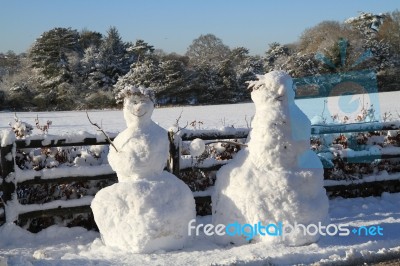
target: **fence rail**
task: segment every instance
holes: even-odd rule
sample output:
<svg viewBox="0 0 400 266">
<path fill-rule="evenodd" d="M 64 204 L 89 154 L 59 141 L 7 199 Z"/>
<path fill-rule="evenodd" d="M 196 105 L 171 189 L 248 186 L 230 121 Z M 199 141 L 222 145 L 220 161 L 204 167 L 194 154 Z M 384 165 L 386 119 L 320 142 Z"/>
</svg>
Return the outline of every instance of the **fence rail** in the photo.
<svg viewBox="0 0 400 266">
<path fill-rule="evenodd" d="M 1 158 L 0 162 L 2 181 L 1 186 L 2 198 L 6 205 L 12 206 L 11 202 L 19 201 L 16 196 L 17 186 L 30 186 L 40 184 L 63 183 L 79 182 L 91 180 L 110 180 L 116 182 L 117 178 L 116 173 L 98 174 L 90 176 L 75 174 L 67 174 L 63 176 L 51 178 L 44 178 L 39 174 L 27 180 L 18 179 L 18 174 L 25 170 L 15 169 L 15 149 L 30 149 L 48 147 L 64 147 L 98 145 L 108 145 L 105 140 L 94 137 L 85 138 L 80 140 L 72 140 L 61 136 L 52 138 L 16 140 L 11 145 L 5 145 L 0 148 Z M 191 130 L 183 129 L 176 133 L 169 132 L 168 136 L 170 141 L 170 152 L 167 164 L 168 170 L 179 177 L 190 171 L 216 171 L 230 160 L 213 165 L 201 165 L 185 166 L 182 154 L 182 143 L 198 138 L 208 141 L 246 139 L 251 129 L 247 128 L 230 128 L 222 130 Z M 91 213 L 87 198 L 81 201 L 77 200 L 68 204 L 63 204 L 71 200 L 51 202 L 34 208 L 24 205 L 16 215 L 8 215 L 6 207 L 4 214 L 6 220 L 11 222 L 16 219 L 25 220 L 37 217 L 61 215 L 80 213 Z M 349 197 L 354 196 L 354 190 L 361 196 L 377 195 L 385 191 L 390 192 L 400 192 L 400 177 L 392 180 L 377 180 L 370 182 L 339 183 L 332 182 L 326 183 L 325 187 L 329 195 Z M 394 130 L 400 130 L 400 122 L 387 122 L 385 123 L 359 123 L 340 125 L 313 125 L 311 133 L 315 135 Z M 369 163 L 377 159 L 383 159 L 400 158 L 400 152 L 391 154 L 372 154 L 349 157 L 343 157 L 344 163 Z M 195 196 L 198 214 L 209 214 L 211 200 L 210 195 Z"/>
</svg>

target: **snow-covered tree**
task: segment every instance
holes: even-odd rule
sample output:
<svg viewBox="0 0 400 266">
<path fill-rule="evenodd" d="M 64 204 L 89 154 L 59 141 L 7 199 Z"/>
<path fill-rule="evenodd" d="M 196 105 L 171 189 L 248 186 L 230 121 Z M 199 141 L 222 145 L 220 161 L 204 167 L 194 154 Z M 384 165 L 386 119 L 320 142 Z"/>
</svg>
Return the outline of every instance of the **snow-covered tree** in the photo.
<svg viewBox="0 0 400 266">
<path fill-rule="evenodd" d="M 150 45 L 143 40 L 140 39 L 136 41 L 135 44 L 131 44 L 127 49 L 128 52 L 132 52 L 135 56 L 135 60 L 138 61 L 144 61 L 146 57 L 151 56 L 155 50 L 153 46 Z"/>
<path fill-rule="evenodd" d="M 126 49 L 126 45 L 122 40 L 117 29 L 114 27 L 110 27 L 104 40 L 99 49 L 99 61 L 97 67 L 97 71 L 104 75 L 102 79 L 103 86 L 109 87 L 116 83 L 118 77 L 123 75 L 129 71 L 129 62 L 125 61 Z"/>
<path fill-rule="evenodd" d="M 77 52 L 81 49 L 78 42 L 79 36 L 77 31 L 70 28 L 55 28 L 46 32 L 45 32 L 36 40 L 29 53 L 32 63 L 32 67 L 38 69 L 45 79 L 67 79 L 67 74 L 69 70 L 68 54 L 72 52 Z"/>
<path fill-rule="evenodd" d="M 200 66 L 205 65 L 209 65 L 213 66 L 217 65 L 222 61 L 226 59 L 229 55 L 230 51 L 229 47 L 223 44 L 222 40 L 218 38 L 212 34 L 205 34 L 207 35 L 202 35 L 194 40 L 187 50 L 186 55 L 189 57 L 191 66 L 192 65 Z"/>
<path fill-rule="evenodd" d="M 356 30 L 363 36 L 362 47 L 365 51 L 370 51 L 372 54 L 372 60 L 369 60 L 369 67 L 379 70 L 393 66 L 391 59 L 390 46 L 386 39 L 380 39 L 378 34 L 382 25 L 383 25 L 387 15 L 383 14 L 379 14 L 367 13 L 361 12 L 359 16 L 347 19 L 345 23 L 349 25 Z"/>
<path fill-rule="evenodd" d="M 159 62 L 157 58 L 153 57 L 147 57 L 142 61 L 138 61 L 130 66 L 132 67 L 127 74 L 119 78 L 117 82 L 114 87 L 114 92 L 116 95 L 128 85 L 139 86 L 143 86 L 151 88 L 157 93 L 161 90 L 162 86 L 162 76 Z"/>
<path fill-rule="evenodd" d="M 386 16 L 385 14 L 376 14 L 370 13 L 360 12 L 359 16 L 350 18 L 345 21 L 346 24 L 348 24 L 357 29 L 365 35 L 374 35 L 378 32 L 380 28 L 383 23 Z"/>
<path fill-rule="evenodd" d="M 177 103 L 187 103 L 188 80 L 187 79 L 188 73 L 186 68 L 182 61 L 171 59 L 173 60 L 165 60 L 161 62 L 160 67 L 161 74 L 162 78 L 160 91 L 156 94 L 159 102 L 170 103 L 176 104 Z"/>
<path fill-rule="evenodd" d="M 265 64 L 264 66 L 265 72 L 269 72 L 273 70 L 278 70 L 282 69 L 285 63 L 288 59 L 289 54 L 290 55 L 288 47 L 277 42 L 272 42 L 274 43 L 269 44 L 269 47 L 265 55 Z"/>
<path fill-rule="evenodd" d="M 398 56 L 400 55 L 400 11 L 397 10 L 385 16 L 384 23 L 380 26 L 378 34 L 378 39 L 382 40 L 386 40 L 390 46 L 390 47 L 392 54 L 394 54 Z"/>
<path fill-rule="evenodd" d="M 3 76 L 9 75 L 13 75 L 15 73 L 20 69 L 21 65 L 21 58 L 25 56 L 23 55 L 18 55 L 13 51 L 11 50 L 6 53 L 0 53 L 0 83 L 1 81 Z"/>
</svg>

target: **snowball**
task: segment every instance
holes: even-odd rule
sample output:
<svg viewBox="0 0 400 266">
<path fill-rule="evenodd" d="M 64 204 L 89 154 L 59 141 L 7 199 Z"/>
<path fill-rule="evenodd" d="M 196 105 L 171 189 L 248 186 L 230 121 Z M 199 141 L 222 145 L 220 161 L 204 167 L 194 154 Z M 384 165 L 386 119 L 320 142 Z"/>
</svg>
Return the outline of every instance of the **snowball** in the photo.
<svg viewBox="0 0 400 266">
<path fill-rule="evenodd" d="M 118 248 L 125 251 L 137 253 L 151 253 L 160 250 L 173 250 L 183 248 L 189 238 L 187 228 L 189 221 L 195 218 L 195 204 L 193 196 L 187 185 L 168 172 L 164 172 L 160 175 L 151 181 L 143 179 L 136 181 L 117 183 L 101 190 L 97 193 L 91 205 L 96 223 L 100 231 L 105 245 Z"/>
<path fill-rule="evenodd" d="M 190 148 L 189 146 L 191 156 L 196 157 L 197 157 L 203 154 L 205 150 L 205 143 L 202 139 L 198 138 L 197 138 L 190 142 Z"/>
<path fill-rule="evenodd" d="M 325 124 L 324 118 L 322 116 L 318 115 L 316 116 L 315 116 L 311 119 L 311 123 L 312 125 L 316 125 Z"/>
<path fill-rule="evenodd" d="M 387 135 L 389 137 L 396 137 L 398 135 L 398 131 L 396 130 L 388 130 Z"/>
</svg>

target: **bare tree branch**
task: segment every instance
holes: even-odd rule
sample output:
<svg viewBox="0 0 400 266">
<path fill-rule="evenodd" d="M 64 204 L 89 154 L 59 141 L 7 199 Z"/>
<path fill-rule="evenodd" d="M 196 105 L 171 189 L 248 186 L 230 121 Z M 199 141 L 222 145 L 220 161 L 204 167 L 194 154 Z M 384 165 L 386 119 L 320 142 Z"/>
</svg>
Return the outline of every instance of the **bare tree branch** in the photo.
<svg viewBox="0 0 400 266">
<path fill-rule="evenodd" d="M 93 123 L 90 118 L 87 111 L 86 110 L 87 117 L 90 123 L 94 126 L 98 128 L 98 130 L 102 132 L 106 138 L 108 142 L 109 142 L 111 146 L 112 145 L 114 149 L 118 152 L 117 148 L 116 147 L 108 135 L 97 123 Z"/>
</svg>

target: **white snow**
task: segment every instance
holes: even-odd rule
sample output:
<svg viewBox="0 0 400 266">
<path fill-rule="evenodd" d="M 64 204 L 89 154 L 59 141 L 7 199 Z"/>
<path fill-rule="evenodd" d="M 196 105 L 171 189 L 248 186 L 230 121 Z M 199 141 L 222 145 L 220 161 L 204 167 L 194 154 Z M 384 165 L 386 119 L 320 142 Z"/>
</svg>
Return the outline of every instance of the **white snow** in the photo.
<svg viewBox="0 0 400 266">
<path fill-rule="evenodd" d="M 226 225 L 235 223 L 251 225 L 266 221 L 276 224 L 280 222 L 292 224 L 299 223 L 305 225 L 323 223 L 327 222 L 328 200 L 323 184 L 323 170 L 322 165 L 316 154 L 309 150 L 309 142 L 311 130 L 311 123 L 302 111 L 294 104 L 294 92 L 292 88 L 292 79 L 285 72 L 273 71 L 262 76 L 258 76 L 258 81 L 251 82 L 249 87 L 253 89 L 251 97 L 256 107 L 256 112 L 252 122 L 252 129 L 249 136 L 248 148 L 241 150 L 231 162 L 221 168 L 218 172 L 212 199 L 213 225 L 222 224 Z M 299 231 L 294 231 L 286 238 L 267 237 L 255 236 L 253 240 L 274 243 L 283 243 L 287 245 L 303 245 L 317 242 L 319 235 L 304 235 Z M 232 242 L 236 244 L 243 244 L 249 241 L 246 235 L 237 235 L 233 236 L 227 235 L 214 237 L 218 243 L 225 244 Z M 306 161 L 300 157 L 307 157 Z"/>
<path fill-rule="evenodd" d="M 219 128 L 223 125 L 228 128 L 232 126 L 236 128 L 246 128 L 255 112 L 255 107 L 253 103 L 242 103 L 238 104 L 234 104 L 202 106 L 168 107 L 155 109 L 152 119 L 165 129 L 168 129 L 175 124 L 178 117 L 182 114 L 179 123 L 182 127 L 196 120 L 203 122 L 202 129 L 212 129 Z M 57 112 L 18 112 L 17 115 L 23 121 L 33 123 L 37 115 L 42 120 L 52 120 L 52 126 L 49 130 L 50 134 L 57 135 L 65 133 L 69 134 L 79 131 L 85 131 L 94 133 L 96 129 L 88 122 L 85 111 L 61 111 Z M 122 110 L 95 110 L 89 112 L 91 119 L 99 124 L 108 132 L 120 132 L 126 128 L 126 125 L 122 114 Z M 385 112 L 390 112 L 395 115 L 399 112 L 398 101 L 400 97 L 400 91 L 395 91 L 376 94 L 371 94 L 370 98 L 376 99 L 374 103 L 375 108 L 378 112 L 377 117 L 381 116 Z M 304 99 L 295 101 L 298 106 L 307 116 L 310 119 L 317 115 L 321 115 L 326 98 L 315 98 L 313 99 Z M 0 112 L 0 129 L 9 129 L 11 128 L 6 124 L 14 119 L 14 112 Z M 351 96 L 343 96 L 343 102 L 362 102 L 364 95 L 353 95 Z M 330 116 L 338 112 L 339 106 L 334 107 L 332 105 L 329 110 L 325 110 L 324 114 L 328 119 L 331 123 Z M 41 133 L 38 130 L 34 129 L 33 134 Z M 339 98 L 337 97 L 331 97 L 329 99 Z M 188 129 L 192 128 L 189 124 Z M 350 109 L 355 106 L 351 105 Z"/>
<path fill-rule="evenodd" d="M 198 138 L 197 138 L 192 141 L 191 142 L 189 147 L 191 156 L 196 157 L 202 155 L 205 150 L 205 143 L 202 139 Z"/>
<path fill-rule="evenodd" d="M 147 253 L 156 252 L 162 250 L 173 250 L 183 248 L 188 240 L 187 227 L 188 221 L 195 218 L 195 208 L 193 196 L 186 184 L 168 172 L 164 172 L 151 180 L 143 179 L 135 181 L 118 183 L 103 189 L 97 193 L 91 205 L 94 215 L 96 223 L 99 228 L 104 242 L 107 246 L 121 249 L 128 252 L 139 253 Z"/>
<path fill-rule="evenodd" d="M 400 199 L 400 193 L 392 194 L 385 193 L 380 197 L 375 197 L 348 199 L 335 199 L 330 201 L 330 212 L 331 222 L 335 224 L 343 223 L 353 227 L 357 227 L 365 225 L 379 225 L 383 227 L 384 236 L 363 236 L 351 235 L 346 237 L 340 236 L 329 236 L 321 237 L 317 243 L 305 246 L 295 247 L 288 247 L 279 244 L 275 246 L 262 242 L 247 245 L 223 247 L 215 244 L 211 238 L 203 234 L 192 239 L 184 249 L 170 252 L 162 252 L 151 254 L 135 254 L 131 252 L 126 252 L 106 246 L 101 241 L 99 233 L 85 230 L 79 227 L 69 228 L 54 226 L 48 228 L 36 234 L 30 233 L 12 224 L 6 224 L 0 227 L 0 258 L 10 266 L 31 265 L 163 265 L 240 265 L 244 264 L 257 265 L 264 265 L 270 263 L 277 265 L 310 264 L 315 263 L 330 264 L 344 262 L 355 265 L 362 265 L 363 260 L 374 261 L 381 259 L 400 256 L 400 214 L 398 206 Z M 211 216 L 197 217 L 197 223 L 211 223 Z"/>
<path fill-rule="evenodd" d="M 9 145 L 13 144 L 13 143 L 15 139 L 15 135 L 12 131 L 8 130 L 1 130 L 0 133 L 0 141 L 1 147 L 5 147 Z"/>
</svg>

